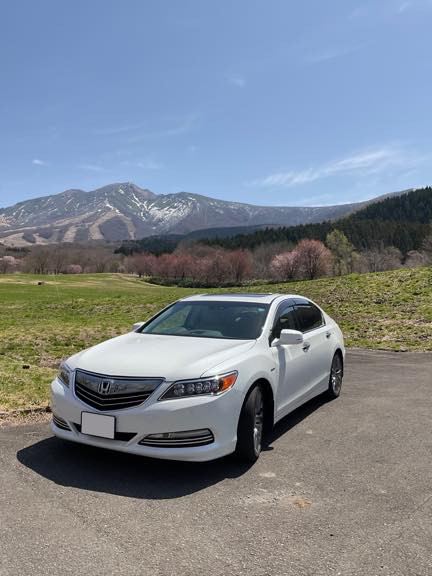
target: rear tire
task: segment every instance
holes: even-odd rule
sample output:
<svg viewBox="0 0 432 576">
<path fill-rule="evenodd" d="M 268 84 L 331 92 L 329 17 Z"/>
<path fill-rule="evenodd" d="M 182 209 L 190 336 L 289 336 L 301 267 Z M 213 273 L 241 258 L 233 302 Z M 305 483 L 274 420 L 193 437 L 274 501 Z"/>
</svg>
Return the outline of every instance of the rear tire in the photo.
<svg viewBox="0 0 432 576">
<path fill-rule="evenodd" d="M 235 453 L 236 457 L 242 460 L 250 462 L 255 462 L 259 457 L 262 447 L 264 424 L 264 397 L 262 389 L 259 385 L 255 385 L 249 393 L 243 405 L 239 420 L 237 434 L 237 444 Z"/>
<path fill-rule="evenodd" d="M 336 352 L 334 356 L 332 362 L 329 380 L 329 386 L 327 391 L 327 395 L 330 399 L 334 399 L 340 396 L 341 391 L 343 376 L 343 364 L 342 359 L 340 353 Z"/>
</svg>

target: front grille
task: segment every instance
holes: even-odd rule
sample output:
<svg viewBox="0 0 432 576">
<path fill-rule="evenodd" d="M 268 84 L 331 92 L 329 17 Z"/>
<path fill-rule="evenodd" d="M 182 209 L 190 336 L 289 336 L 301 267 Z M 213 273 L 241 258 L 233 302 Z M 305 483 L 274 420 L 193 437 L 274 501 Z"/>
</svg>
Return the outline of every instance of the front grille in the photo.
<svg viewBox="0 0 432 576">
<path fill-rule="evenodd" d="M 131 440 L 136 434 L 135 432 L 119 432 L 115 431 L 114 436 L 114 440 L 122 441 L 127 442 Z M 81 424 L 75 423 L 73 424 L 77 431 L 81 433 Z"/>
<path fill-rule="evenodd" d="M 70 428 L 66 421 L 61 418 L 55 414 L 53 412 L 52 419 L 55 426 L 63 430 L 70 431 L 72 430 Z"/>
<path fill-rule="evenodd" d="M 90 373 L 85 371 L 77 370 L 75 376 L 75 394 L 81 401 L 98 410 L 105 411 L 118 410 L 138 406 L 144 402 L 156 389 L 162 382 L 163 378 L 138 378 L 114 377 Z"/>
<path fill-rule="evenodd" d="M 210 430 L 206 429 L 200 434 L 196 434 L 200 431 L 191 431 L 150 435 L 143 438 L 139 443 L 141 445 L 156 447 L 175 448 L 195 447 L 209 444 L 215 441 L 213 434 Z"/>
</svg>

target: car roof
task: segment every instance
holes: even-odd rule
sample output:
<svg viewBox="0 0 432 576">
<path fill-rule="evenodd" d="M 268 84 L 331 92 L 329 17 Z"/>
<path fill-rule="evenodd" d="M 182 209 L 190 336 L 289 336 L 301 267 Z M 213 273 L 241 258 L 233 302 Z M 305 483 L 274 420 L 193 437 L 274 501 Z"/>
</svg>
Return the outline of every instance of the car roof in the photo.
<svg viewBox="0 0 432 576">
<path fill-rule="evenodd" d="M 200 294 L 186 297 L 181 299 L 183 301 L 206 301 L 204 300 L 213 301 L 238 302 L 262 303 L 269 304 L 278 299 L 301 298 L 305 298 L 297 295 L 274 293 L 209 293 L 205 294 Z"/>
</svg>

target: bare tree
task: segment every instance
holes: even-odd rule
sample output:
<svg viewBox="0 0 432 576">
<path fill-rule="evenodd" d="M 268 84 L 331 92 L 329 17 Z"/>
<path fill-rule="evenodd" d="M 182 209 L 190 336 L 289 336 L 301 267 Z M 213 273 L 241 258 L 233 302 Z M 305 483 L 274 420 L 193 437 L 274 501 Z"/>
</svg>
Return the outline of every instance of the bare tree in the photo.
<svg viewBox="0 0 432 576">
<path fill-rule="evenodd" d="M 408 252 L 405 260 L 405 266 L 408 268 L 416 268 L 424 266 L 427 264 L 427 258 L 425 253 L 413 250 Z"/>
<path fill-rule="evenodd" d="M 28 255 L 25 259 L 25 269 L 30 272 L 37 274 L 48 274 L 50 270 L 51 249 L 47 246 L 35 246 Z"/>
<path fill-rule="evenodd" d="M 368 267 L 368 272 L 376 272 L 396 269 L 401 267 L 402 257 L 401 252 L 396 248 L 392 246 L 378 249 L 374 249 L 363 252 L 363 256 L 365 257 Z"/>
<path fill-rule="evenodd" d="M 65 271 L 69 258 L 69 253 L 64 247 L 60 246 L 53 246 L 51 250 L 50 265 L 50 271 L 55 274 L 59 274 Z"/>
<path fill-rule="evenodd" d="M 239 284 L 251 276 L 252 270 L 252 258 L 250 252 L 243 250 L 236 250 L 227 254 L 227 258 L 230 265 L 231 271 L 235 284 Z"/>
<path fill-rule="evenodd" d="M 16 271 L 18 269 L 19 265 L 19 261 L 14 256 L 6 255 L 2 257 L 0 257 L 0 273 L 4 274 L 8 273 L 12 273 Z"/>
<path fill-rule="evenodd" d="M 99 273 L 108 272 L 110 264 L 113 258 L 112 252 L 106 248 L 102 246 L 96 246 L 96 247 L 88 249 L 87 256 L 88 256 L 87 271 Z"/>
<path fill-rule="evenodd" d="M 126 268 L 129 272 L 137 274 L 139 277 L 146 276 L 157 275 L 157 258 L 155 255 L 147 253 L 142 253 L 140 254 L 136 254 L 127 258 L 125 264 Z"/>
<path fill-rule="evenodd" d="M 426 263 L 432 265 L 432 234 L 431 232 L 424 240 L 422 244 L 422 252 L 425 256 L 426 260 Z"/>
<path fill-rule="evenodd" d="M 367 260 L 363 253 L 353 251 L 351 258 L 351 271 L 357 273 L 366 273 L 369 269 Z"/>
<path fill-rule="evenodd" d="M 270 273 L 270 265 L 275 255 L 290 251 L 294 249 L 294 245 L 284 242 L 277 242 L 279 243 L 261 244 L 252 252 L 253 270 L 253 276 L 256 278 L 260 278 L 264 279 L 269 277 Z"/>
</svg>

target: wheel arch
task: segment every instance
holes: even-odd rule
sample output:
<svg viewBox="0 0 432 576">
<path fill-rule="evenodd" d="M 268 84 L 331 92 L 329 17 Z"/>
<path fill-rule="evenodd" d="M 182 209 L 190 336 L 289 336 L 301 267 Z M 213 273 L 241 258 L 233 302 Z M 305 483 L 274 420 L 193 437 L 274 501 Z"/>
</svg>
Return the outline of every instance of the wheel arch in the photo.
<svg viewBox="0 0 432 576">
<path fill-rule="evenodd" d="M 334 353 L 334 355 L 338 355 L 340 358 L 342 366 L 342 377 L 344 374 L 344 358 L 343 354 L 342 349 L 338 347 L 336 349 Z"/>
<path fill-rule="evenodd" d="M 244 404 L 249 396 L 249 395 L 255 386 L 259 385 L 263 391 L 265 416 L 264 417 L 264 429 L 266 433 L 270 432 L 274 425 L 274 396 L 272 387 L 269 381 L 265 378 L 262 377 L 257 379 L 251 384 L 245 397 Z"/>
</svg>

